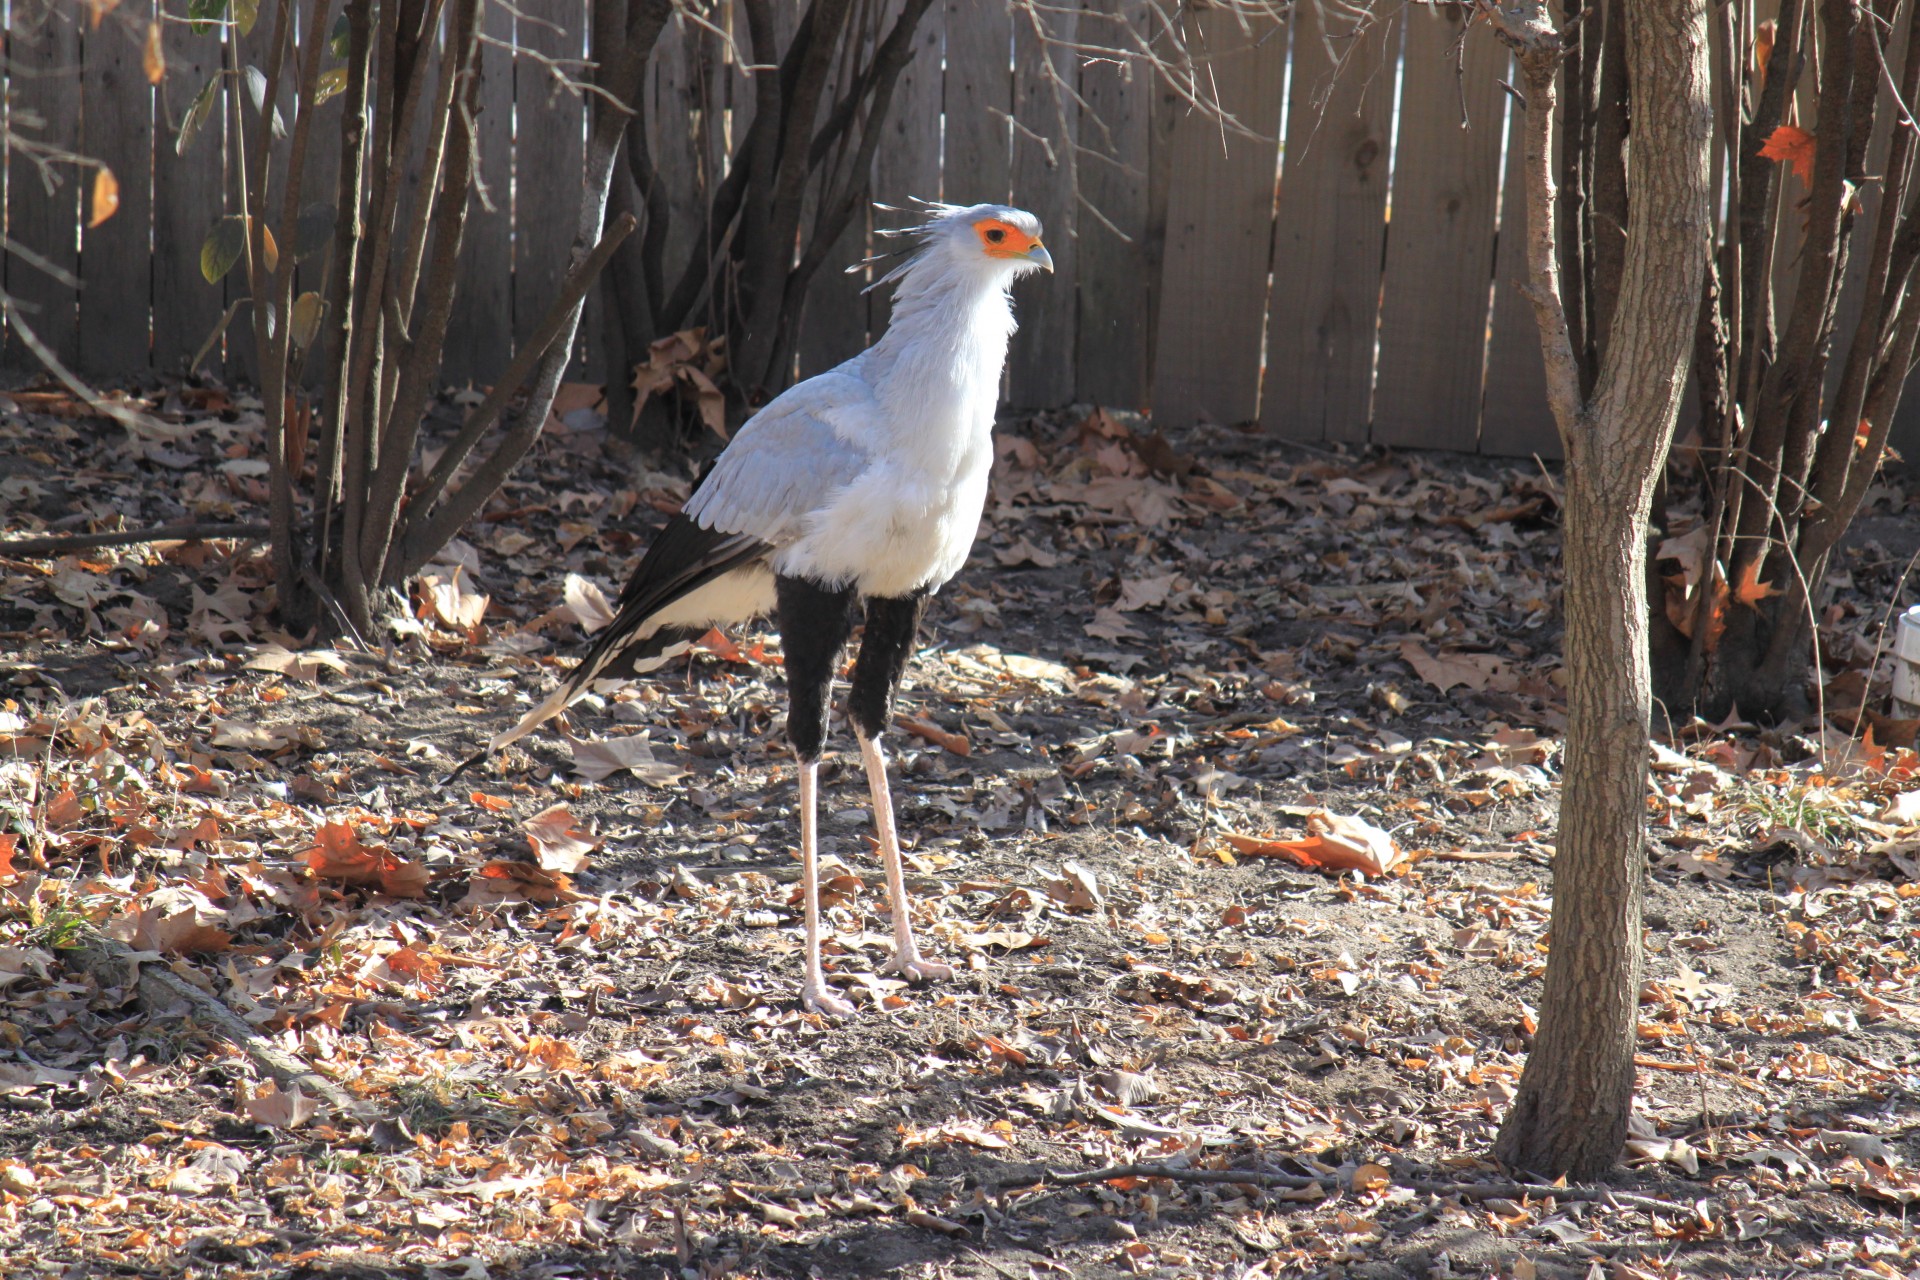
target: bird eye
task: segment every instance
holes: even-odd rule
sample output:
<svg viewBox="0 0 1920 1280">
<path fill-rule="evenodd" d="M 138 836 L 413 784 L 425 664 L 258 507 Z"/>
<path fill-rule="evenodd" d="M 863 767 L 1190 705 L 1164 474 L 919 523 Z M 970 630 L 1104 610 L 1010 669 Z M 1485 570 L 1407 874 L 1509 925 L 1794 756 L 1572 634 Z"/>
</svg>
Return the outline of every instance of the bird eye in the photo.
<svg viewBox="0 0 1920 1280">
<path fill-rule="evenodd" d="M 994 228 L 985 231 L 985 238 L 989 243 L 999 244 L 1005 240 L 1006 232 L 1002 229 Z"/>
</svg>

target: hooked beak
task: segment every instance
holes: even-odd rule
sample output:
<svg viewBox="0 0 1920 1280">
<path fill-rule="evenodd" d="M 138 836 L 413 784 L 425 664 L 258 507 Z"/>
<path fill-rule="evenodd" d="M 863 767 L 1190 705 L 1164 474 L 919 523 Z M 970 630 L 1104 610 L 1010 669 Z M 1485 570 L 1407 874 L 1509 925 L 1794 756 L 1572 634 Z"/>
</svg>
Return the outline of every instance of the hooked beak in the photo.
<svg viewBox="0 0 1920 1280">
<path fill-rule="evenodd" d="M 1054 263 L 1047 249 L 1041 244 L 1037 242 L 1026 252 L 1026 258 L 1049 273 L 1054 273 Z"/>
</svg>

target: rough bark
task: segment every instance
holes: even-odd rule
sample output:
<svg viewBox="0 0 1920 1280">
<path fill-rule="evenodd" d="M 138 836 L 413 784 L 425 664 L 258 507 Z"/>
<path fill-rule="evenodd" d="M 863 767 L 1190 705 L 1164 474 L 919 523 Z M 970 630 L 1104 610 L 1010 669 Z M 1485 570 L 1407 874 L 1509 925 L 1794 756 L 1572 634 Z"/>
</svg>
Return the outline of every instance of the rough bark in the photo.
<svg viewBox="0 0 1920 1280">
<path fill-rule="evenodd" d="M 1679 408 L 1709 245 L 1708 155 L 1711 121 L 1706 0 L 1642 0 L 1626 7 L 1624 40 L 1634 138 L 1627 176 L 1626 252 L 1593 396 L 1583 399 L 1558 284 L 1551 161 L 1552 115 L 1562 45 L 1542 4 L 1481 5 L 1521 59 L 1527 83 L 1526 154 L 1529 290 L 1540 324 L 1550 398 L 1566 449 L 1565 610 L 1569 712 L 1549 958 L 1539 1028 L 1517 1096 L 1494 1149 L 1509 1166 L 1548 1175 L 1591 1176 L 1614 1164 L 1623 1146 L 1632 1094 L 1644 869 L 1644 806 L 1650 709 L 1645 562 L 1648 512 Z"/>
</svg>

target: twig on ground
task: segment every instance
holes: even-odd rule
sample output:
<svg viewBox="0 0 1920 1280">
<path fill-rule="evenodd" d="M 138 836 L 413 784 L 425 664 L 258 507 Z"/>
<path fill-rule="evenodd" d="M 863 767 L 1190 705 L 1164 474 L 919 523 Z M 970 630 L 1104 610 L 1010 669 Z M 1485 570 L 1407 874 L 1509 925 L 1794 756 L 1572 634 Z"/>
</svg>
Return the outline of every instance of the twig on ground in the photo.
<svg viewBox="0 0 1920 1280">
<path fill-rule="evenodd" d="M 105 985 L 133 985 L 140 1001 L 150 1014 L 162 1017 L 171 1005 L 184 1002 L 196 1022 L 237 1048 L 282 1086 L 295 1087 L 325 1102 L 337 1115 L 350 1116 L 358 1109 L 352 1097 L 309 1064 L 269 1042 L 225 1004 L 161 965 L 139 963 L 130 948 L 89 929 L 75 946 L 60 950 L 68 965 L 92 974 Z"/>
<path fill-rule="evenodd" d="M 99 548 L 161 542 L 218 539 L 255 539 L 268 536 L 271 528 L 267 523 L 222 523 L 187 522 L 135 530 L 99 533 L 55 535 L 0 541 L 0 557 L 40 557 Z"/>
</svg>

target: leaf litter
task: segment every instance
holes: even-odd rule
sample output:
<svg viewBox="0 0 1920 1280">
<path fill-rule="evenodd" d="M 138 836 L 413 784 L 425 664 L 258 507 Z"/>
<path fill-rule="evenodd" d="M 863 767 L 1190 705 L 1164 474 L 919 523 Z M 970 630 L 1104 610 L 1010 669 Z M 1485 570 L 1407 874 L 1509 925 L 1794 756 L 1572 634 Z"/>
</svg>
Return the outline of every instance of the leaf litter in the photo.
<svg viewBox="0 0 1920 1280">
<path fill-rule="evenodd" d="M 823 891 L 830 977 L 862 1010 L 840 1025 L 800 1012 L 797 821 L 776 642 L 716 634 L 654 682 L 600 690 L 458 791 L 437 780 L 570 666 L 687 475 L 617 472 L 600 461 L 594 396 L 579 393 L 490 511 L 431 567 L 372 655 L 315 649 L 273 631 L 265 558 L 248 542 L 165 543 L 0 563 L 0 993 L 0 1249 L 38 1269 L 253 1275 L 598 1274 L 1737 1275 L 1909 1274 L 1919 1000 L 1920 756 L 1870 718 L 1891 671 L 1877 633 L 1906 557 L 1907 492 L 1882 485 L 1838 568 L 1822 636 L 1835 721 L 1780 727 L 1677 725 L 1655 752 L 1639 1101 L 1614 1202 L 1518 1186 L 1479 1161 L 1519 1077 L 1543 965 L 1561 729 L 1554 478 L 1533 468 L 1438 456 L 1324 455 L 1220 429 L 1168 437 L 1114 412 L 1062 414 L 1007 426 L 974 563 L 933 606 L 892 744 L 917 927 L 958 978 L 918 989 L 879 972 L 891 935 L 863 780 L 841 753 L 823 770 Z M 20 391 L 0 418 L 5 534 L 257 515 L 258 408 L 220 388 L 169 387 L 137 406 L 178 434 L 136 439 L 47 390 Z M 177 973 L 353 1095 L 346 1112 L 265 1078 L 244 1054 L 64 960 L 86 927 Z M 1709 571 L 1686 557 L 1684 508 L 1672 548 L 1684 593 Z M 1047 1176 L 1131 1168 L 1079 1186 Z"/>
</svg>

